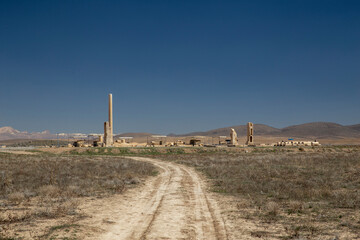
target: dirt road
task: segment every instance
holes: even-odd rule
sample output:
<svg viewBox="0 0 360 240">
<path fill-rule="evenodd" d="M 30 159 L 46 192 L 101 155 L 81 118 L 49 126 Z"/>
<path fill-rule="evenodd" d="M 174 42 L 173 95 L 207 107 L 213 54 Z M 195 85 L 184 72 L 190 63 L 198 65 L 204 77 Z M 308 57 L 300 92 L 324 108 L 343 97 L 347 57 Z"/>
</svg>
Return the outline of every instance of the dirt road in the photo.
<svg viewBox="0 0 360 240">
<path fill-rule="evenodd" d="M 205 239 L 209 240 L 214 239 L 227 239 L 226 229 L 220 213 L 216 203 L 206 192 L 207 185 L 195 171 L 191 168 L 173 163 L 148 158 L 132 157 L 135 160 L 150 162 L 159 167 L 161 170 L 160 174 L 152 180 L 147 182 L 144 187 L 134 189 L 120 196 L 112 198 L 109 202 L 103 203 L 98 206 L 92 206 L 91 218 L 83 223 L 94 228 L 99 227 L 103 230 L 94 235 L 86 237 L 88 239 L 101 239 L 105 240 L 116 239 Z"/>
</svg>

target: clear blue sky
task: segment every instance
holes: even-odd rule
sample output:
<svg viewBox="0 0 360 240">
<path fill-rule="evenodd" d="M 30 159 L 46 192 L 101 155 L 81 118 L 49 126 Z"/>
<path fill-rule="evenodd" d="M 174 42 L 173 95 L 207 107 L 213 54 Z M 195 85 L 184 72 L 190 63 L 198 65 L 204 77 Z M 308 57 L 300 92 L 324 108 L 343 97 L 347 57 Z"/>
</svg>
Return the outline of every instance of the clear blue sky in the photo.
<svg viewBox="0 0 360 240">
<path fill-rule="evenodd" d="M 107 120 L 107 93 L 113 93 L 115 132 L 134 132 L 180 133 L 243 124 L 249 121 L 280 127 L 314 121 L 329 121 L 347 125 L 360 122 L 360 1 L 304 0 L 194 1 L 4 1 L 0 2 L 0 126 L 11 126 L 19 130 L 36 131 L 47 129 L 53 132 L 103 132 L 103 122 Z"/>
</svg>

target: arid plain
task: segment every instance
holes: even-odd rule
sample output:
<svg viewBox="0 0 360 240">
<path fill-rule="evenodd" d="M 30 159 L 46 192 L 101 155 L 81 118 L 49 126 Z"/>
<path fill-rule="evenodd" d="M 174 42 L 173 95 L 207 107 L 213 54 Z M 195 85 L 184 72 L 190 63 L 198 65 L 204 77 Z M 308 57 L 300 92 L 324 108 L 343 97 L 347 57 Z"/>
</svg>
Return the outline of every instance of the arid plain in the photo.
<svg viewBox="0 0 360 240">
<path fill-rule="evenodd" d="M 140 148 L 40 148 L 33 150 L 14 151 L 0 154 L 2 174 L 1 179 L 1 239 L 337 239 L 359 239 L 360 213 L 359 175 L 360 171 L 360 148 L 356 146 L 320 146 L 318 147 L 279 147 L 211 148 L 198 147 Z"/>
</svg>

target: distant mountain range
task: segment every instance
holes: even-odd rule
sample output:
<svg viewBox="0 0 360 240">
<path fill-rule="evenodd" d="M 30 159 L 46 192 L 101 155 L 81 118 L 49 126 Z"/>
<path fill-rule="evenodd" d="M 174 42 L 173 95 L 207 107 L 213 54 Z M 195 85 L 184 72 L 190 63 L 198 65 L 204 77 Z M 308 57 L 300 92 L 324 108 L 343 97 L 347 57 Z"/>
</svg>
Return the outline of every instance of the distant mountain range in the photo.
<svg viewBox="0 0 360 240">
<path fill-rule="evenodd" d="M 154 135 L 158 135 L 156 134 L 149 133 L 143 132 L 136 133 L 133 132 L 129 133 L 124 133 L 116 135 L 116 137 L 126 137 L 141 138 L 149 137 Z"/>
<path fill-rule="evenodd" d="M 57 136 L 55 135 L 50 133 L 48 130 L 40 132 L 34 132 L 30 133 L 25 131 L 20 131 L 8 126 L 4 127 L 1 127 L 0 130 L 0 140 L 19 139 L 51 139 L 55 137 Z"/>
<path fill-rule="evenodd" d="M 59 136 L 59 139 L 82 139 L 87 138 L 88 134 L 76 133 L 66 133 L 54 134 L 47 130 L 40 132 L 34 132 L 20 131 L 8 126 L 4 127 L 0 127 L 0 140 L 26 139 L 57 139 Z"/>
<path fill-rule="evenodd" d="M 309 123 L 291 126 L 283 128 L 276 128 L 262 124 L 254 124 L 254 132 L 255 136 L 283 137 L 306 138 L 312 138 L 316 139 L 327 138 L 360 138 L 360 124 L 346 126 L 334 123 L 326 122 L 312 122 L 314 123 Z M 25 131 L 21 132 L 11 127 L 0 127 L 0 140 L 19 139 L 55 139 L 57 134 L 52 134 L 48 131 L 30 133 Z M 217 136 L 228 136 L 230 132 L 230 128 L 234 128 L 239 136 L 245 136 L 247 129 L 246 125 L 238 125 L 215 129 L 203 132 L 193 132 L 185 134 L 169 134 L 168 136 Z M 118 137 L 133 137 L 135 138 L 151 136 L 155 134 L 149 133 L 124 133 L 116 136 Z"/>
<path fill-rule="evenodd" d="M 309 123 L 291 126 L 283 128 L 275 128 L 267 125 L 261 124 L 254 124 L 254 134 L 258 136 L 287 137 L 314 138 L 360 138 L 360 124 L 354 125 L 344 126 L 339 124 L 327 122 L 312 122 L 314 123 Z M 228 136 L 230 132 L 230 128 L 234 128 L 239 136 L 245 136 L 247 131 L 247 125 L 239 125 L 237 126 L 233 126 L 211 130 L 204 132 L 193 132 L 185 134 L 179 135 L 172 135 L 175 136 Z"/>
</svg>

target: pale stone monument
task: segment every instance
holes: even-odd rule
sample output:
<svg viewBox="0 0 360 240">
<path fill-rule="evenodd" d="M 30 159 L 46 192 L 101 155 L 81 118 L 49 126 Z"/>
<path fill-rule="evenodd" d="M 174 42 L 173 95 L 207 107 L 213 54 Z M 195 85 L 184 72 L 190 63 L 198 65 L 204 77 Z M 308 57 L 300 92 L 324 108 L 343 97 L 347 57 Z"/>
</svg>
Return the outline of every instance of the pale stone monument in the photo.
<svg viewBox="0 0 360 240">
<path fill-rule="evenodd" d="M 231 139 L 230 144 L 233 145 L 238 145 L 238 140 L 236 131 L 232 128 L 231 127 L 230 137 Z"/>
<path fill-rule="evenodd" d="M 109 110 L 109 120 L 106 122 L 104 122 L 104 142 L 106 147 L 113 146 L 113 117 L 112 100 L 112 94 L 109 94 L 109 106 L 108 104 Z"/>
<path fill-rule="evenodd" d="M 253 123 L 249 122 L 247 124 L 247 140 L 246 145 L 250 145 L 248 146 L 254 145 L 254 141 L 253 136 L 254 132 L 253 131 Z"/>
<path fill-rule="evenodd" d="M 111 139 L 113 139 L 113 114 L 112 99 L 112 94 L 109 94 L 109 126 L 111 135 Z"/>
</svg>

